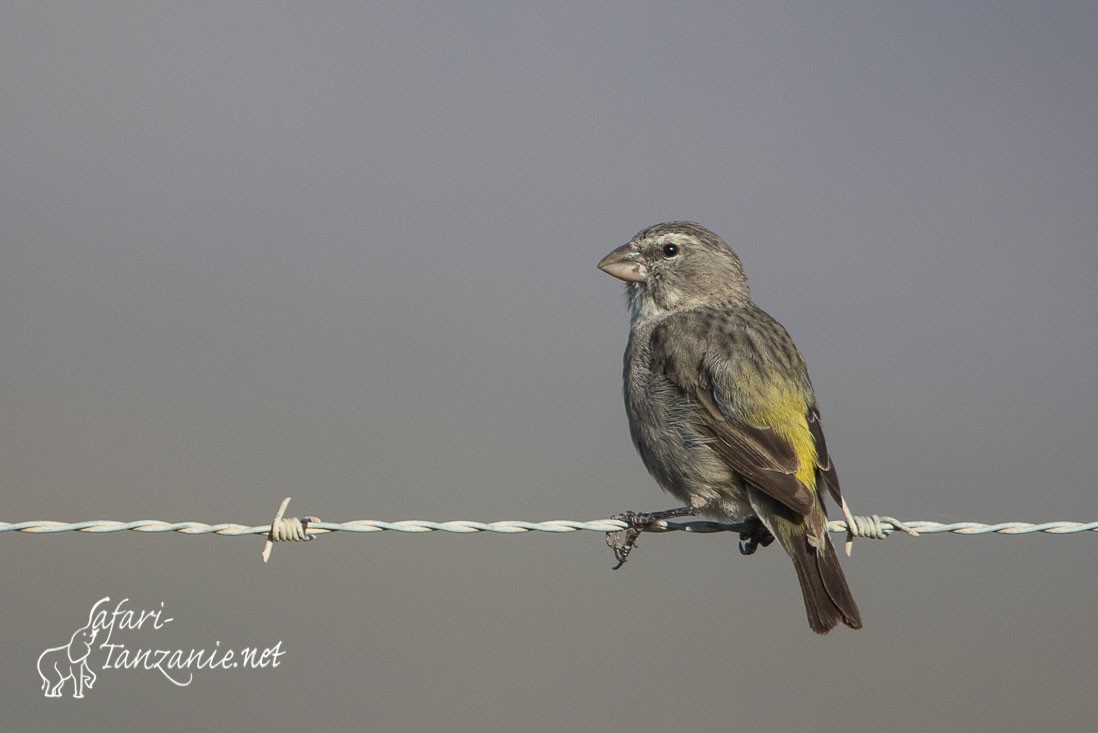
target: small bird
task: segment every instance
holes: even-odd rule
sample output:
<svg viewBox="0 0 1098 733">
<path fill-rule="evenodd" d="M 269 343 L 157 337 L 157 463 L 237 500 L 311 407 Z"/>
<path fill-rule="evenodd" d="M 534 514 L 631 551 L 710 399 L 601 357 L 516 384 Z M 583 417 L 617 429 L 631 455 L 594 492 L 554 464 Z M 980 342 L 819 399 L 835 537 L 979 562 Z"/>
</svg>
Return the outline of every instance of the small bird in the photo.
<svg viewBox="0 0 1098 733">
<path fill-rule="evenodd" d="M 746 523 L 753 528 L 741 534 L 741 551 L 746 555 L 776 539 L 794 561 L 811 629 L 822 635 L 841 623 L 857 630 L 863 624 L 828 534 L 828 522 L 821 489 L 826 489 L 850 518 L 825 442 L 814 393 L 803 359 L 785 328 L 753 302 L 740 258 L 718 235 L 693 222 L 667 222 L 647 228 L 600 260 L 598 268 L 625 282 L 632 325 L 624 358 L 624 395 L 631 437 L 648 471 L 661 486 L 687 506 L 659 513 L 622 515 L 637 529 L 618 556 L 622 563 L 638 533 L 658 518 L 699 514 Z"/>
</svg>

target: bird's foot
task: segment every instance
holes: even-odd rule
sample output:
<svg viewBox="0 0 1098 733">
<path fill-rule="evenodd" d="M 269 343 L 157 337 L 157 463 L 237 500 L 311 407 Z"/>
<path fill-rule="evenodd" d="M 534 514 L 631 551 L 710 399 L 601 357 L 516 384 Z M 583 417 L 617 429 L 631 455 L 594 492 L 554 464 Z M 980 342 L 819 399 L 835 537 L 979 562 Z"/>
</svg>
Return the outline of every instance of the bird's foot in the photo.
<svg viewBox="0 0 1098 733">
<path fill-rule="evenodd" d="M 663 523 L 668 519 L 696 515 L 697 510 L 689 506 L 654 512 L 636 512 L 628 511 L 611 516 L 611 519 L 625 522 L 628 526 L 624 529 L 607 533 L 606 543 L 612 550 L 617 562 L 612 569 L 616 570 L 622 567 L 635 547 L 640 534 L 645 531 L 660 531 L 664 529 Z"/>
<path fill-rule="evenodd" d="M 740 532 L 740 537 L 739 550 L 744 556 L 754 554 L 760 546 L 765 547 L 770 545 L 774 540 L 774 536 L 757 517 L 749 520 L 750 526 Z"/>
</svg>

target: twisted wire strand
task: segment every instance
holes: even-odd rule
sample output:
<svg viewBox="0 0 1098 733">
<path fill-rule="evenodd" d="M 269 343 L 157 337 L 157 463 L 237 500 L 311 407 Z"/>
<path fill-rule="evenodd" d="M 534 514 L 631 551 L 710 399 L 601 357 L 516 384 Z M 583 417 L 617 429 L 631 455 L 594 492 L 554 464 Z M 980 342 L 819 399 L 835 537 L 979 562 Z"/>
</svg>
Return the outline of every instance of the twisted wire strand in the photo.
<svg viewBox="0 0 1098 733">
<path fill-rule="evenodd" d="M 373 533 L 389 531 L 416 534 L 440 531 L 461 534 L 483 533 L 516 534 L 539 532 L 562 534 L 580 531 L 611 532 L 627 528 L 626 522 L 614 519 L 599 519 L 587 521 L 557 520 L 538 522 L 511 520 L 488 522 L 461 520 L 440 522 L 424 520 L 387 521 L 377 520 L 355 520 L 341 523 L 314 521 L 311 516 L 303 520 L 287 519 L 288 525 L 276 526 L 277 540 L 298 539 L 334 532 Z M 866 517 L 856 516 L 852 535 L 884 538 L 895 531 L 921 535 L 934 534 L 981 535 L 989 534 L 1018 535 L 1038 533 L 1060 535 L 1098 532 L 1098 521 L 1088 522 L 1059 521 L 1036 523 L 1014 521 L 991 524 L 972 522 L 941 523 L 921 520 L 898 521 L 892 518 L 872 516 Z M 215 534 L 223 536 L 272 535 L 272 524 L 254 526 L 232 523 L 209 524 L 193 521 L 171 522 L 146 519 L 133 521 L 93 520 L 70 522 L 37 520 L 9 523 L 0 521 L 0 532 L 15 532 L 31 534 L 49 534 L 63 532 L 77 532 L 99 534 L 127 531 L 152 533 L 173 532 L 191 535 Z M 740 524 L 705 521 L 664 522 L 648 531 L 681 531 L 693 533 L 739 532 L 746 528 Z M 836 520 L 829 523 L 829 530 L 834 533 L 849 533 L 846 521 Z"/>
</svg>

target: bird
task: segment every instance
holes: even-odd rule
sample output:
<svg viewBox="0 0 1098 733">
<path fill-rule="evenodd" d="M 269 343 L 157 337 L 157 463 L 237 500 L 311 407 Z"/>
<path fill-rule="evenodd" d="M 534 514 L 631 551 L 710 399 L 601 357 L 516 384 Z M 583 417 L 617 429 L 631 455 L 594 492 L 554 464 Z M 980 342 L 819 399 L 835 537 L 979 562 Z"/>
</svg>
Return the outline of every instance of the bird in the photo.
<svg viewBox="0 0 1098 733">
<path fill-rule="evenodd" d="M 694 222 L 672 221 L 648 227 L 601 259 L 597 268 L 625 282 L 631 327 L 623 365 L 624 397 L 631 439 L 655 482 L 686 506 L 664 512 L 620 515 L 634 530 L 618 559 L 621 566 L 640 531 L 669 516 L 700 515 L 746 523 L 739 548 L 745 555 L 776 540 L 793 560 L 811 630 L 824 635 L 841 623 L 855 630 L 862 627 L 861 615 L 829 537 L 824 493 L 830 494 L 850 519 L 823 433 L 819 410 L 805 362 L 785 328 L 753 301 L 740 257 L 717 234 Z"/>
</svg>

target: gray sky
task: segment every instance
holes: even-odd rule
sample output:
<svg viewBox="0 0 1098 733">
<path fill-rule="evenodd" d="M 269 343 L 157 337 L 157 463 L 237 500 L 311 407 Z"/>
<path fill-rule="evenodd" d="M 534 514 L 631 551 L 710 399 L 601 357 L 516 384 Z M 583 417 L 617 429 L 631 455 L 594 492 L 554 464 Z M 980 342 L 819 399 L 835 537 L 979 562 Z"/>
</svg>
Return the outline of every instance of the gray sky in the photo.
<svg viewBox="0 0 1098 733">
<path fill-rule="evenodd" d="M 593 265 L 640 228 L 667 219 L 695 219 L 723 235 L 742 256 L 758 302 L 789 328 L 809 363 L 844 490 L 856 512 L 941 521 L 1092 520 L 1098 405 L 1098 11 L 1092 3 L 477 4 L 381 3 L 7 3 L 0 13 L 0 492 L 3 520 L 154 519 L 265 524 L 286 494 L 293 512 L 327 519 L 584 519 L 669 506 L 630 447 L 620 395 L 620 361 L 628 327 L 621 287 Z M 732 537 L 647 536 L 627 568 L 616 573 L 599 534 L 563 536 L 336 536 L 276 549 L 271 566 L 259 564 L 260 539 L 137 535 L 0 536 L 6 585 L 0 704 L 13 728 L 203 729 L 232 720 L 284 725 L 478 729 L 971 729 L 1078 728 L 1093 720 L 1097 641 L 1093 536 L 862 540 L 845 565 L 866 629 L 816 638 L 808 629 L 789 559 L 773 550 L 742 559 Z M 106 595 L 175 617 L 165 630 L 133 632 L 127 643 L 165 648 L 284 646 L 277 671 L 201 671 L 182 689 L 152 671 L 104 670 L 83 702 L 44 700 L 34 661 L 84 622 L 92 602 Z"/>
</svg>

